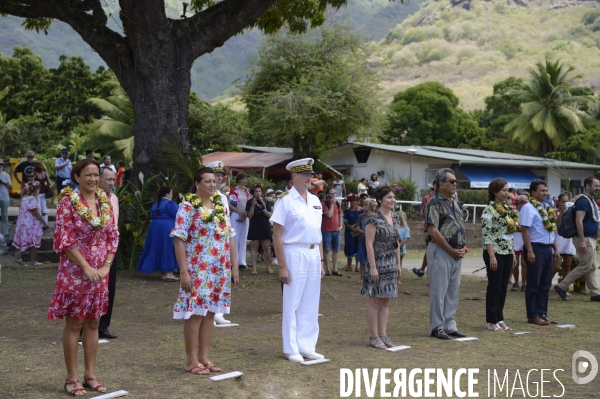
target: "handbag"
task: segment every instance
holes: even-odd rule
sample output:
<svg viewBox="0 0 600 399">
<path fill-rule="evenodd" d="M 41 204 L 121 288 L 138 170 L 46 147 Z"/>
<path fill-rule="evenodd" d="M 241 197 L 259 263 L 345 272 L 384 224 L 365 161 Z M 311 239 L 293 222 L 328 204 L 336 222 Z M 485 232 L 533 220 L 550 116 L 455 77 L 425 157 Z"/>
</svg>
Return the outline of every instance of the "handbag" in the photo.
<svg viewBox="0 0 600 399">
<path fill-rule="evenodd" d="M 49 181 L 48 177 L 47 176 L 45 182 L 46 198 L 52 198 L 54 195 L 54 190 L 53 190 Z"/>
</svg>

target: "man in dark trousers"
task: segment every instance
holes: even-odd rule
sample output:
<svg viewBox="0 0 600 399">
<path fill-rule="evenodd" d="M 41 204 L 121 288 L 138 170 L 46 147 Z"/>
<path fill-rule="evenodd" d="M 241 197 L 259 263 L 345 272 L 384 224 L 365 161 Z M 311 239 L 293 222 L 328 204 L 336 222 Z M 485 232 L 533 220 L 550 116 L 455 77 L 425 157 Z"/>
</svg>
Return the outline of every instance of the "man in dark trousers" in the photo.
<svg viewBox="0 0 600 399">
<path fill-rule="evenodd" d="M 99 325 L 99 338 L 110 339 L 118 338 L 116 334 L 111 333 L 108 329 L 110 325 L 114 300 L 116 285 L 116 280 L 118 256 L 118 250 L 110 267 L 108 286 L 109 294 L 109 303 L 107 313 L 100 318 Z M 118 199 L 116 195 L 112 192 L 116 181 L 116 174 L 111 168 L 101 168 L 100 171 L 99 188 L 105 191 L 111 204 L 114 216 L 114 224 L 118 226 L 119 208 Z"/>
</svg>

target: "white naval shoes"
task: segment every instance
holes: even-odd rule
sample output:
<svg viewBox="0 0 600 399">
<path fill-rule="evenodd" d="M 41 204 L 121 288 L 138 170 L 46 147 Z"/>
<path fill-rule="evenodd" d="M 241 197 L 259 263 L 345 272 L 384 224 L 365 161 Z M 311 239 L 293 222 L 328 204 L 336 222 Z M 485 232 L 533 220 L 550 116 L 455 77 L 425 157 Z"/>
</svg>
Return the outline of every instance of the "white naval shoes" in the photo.
<svg viewBox="0 0 600 399">
<path fill-rule="evenodd" d="M 231 324 L 231 321 L 224 319 L 224 316 L 221 314 L 217 314 L 214 316 L 214 320 L 215 324 Z"/>
<path fill-rule="evenodd" d="M 309 359 L 310 360 L 320 360 L 325 358 L 323 355 L 315 352 L 307 354 L 304 354 L 304 353 L 300 355 L 302 356 Z"/>
<path fill-rule="evenodd" d="M 297 363 L 303 362 L 304 360 L 304 358 L 299 354 L 293 354 L 291 355 L 287 355 L 287 359 L 292 362 Z"/>
</svg>

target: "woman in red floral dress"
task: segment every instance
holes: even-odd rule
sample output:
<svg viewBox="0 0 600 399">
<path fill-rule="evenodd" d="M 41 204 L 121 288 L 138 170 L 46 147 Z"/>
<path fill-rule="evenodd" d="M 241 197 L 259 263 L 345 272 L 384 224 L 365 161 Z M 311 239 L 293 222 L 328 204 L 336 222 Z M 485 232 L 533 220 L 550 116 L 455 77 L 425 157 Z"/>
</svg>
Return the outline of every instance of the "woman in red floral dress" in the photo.
<svg viewBox="0 0 600 399">
<path fill-rule="evenodd" d="M 99 318 L 106 313 L 108 305 L 108 275 L 118 244 L 118 231 L 113 222 L 114 218 L 111 205 L 104 191 L 98 188 L 99 174 L 99 164 L 94 160 L 85 159 L 76 163 L 71 174 L 71 179 L 79 184 L 77 191 L 67 187 L 61 194 L 56 216 L 54 240 L 54 251 L 60 254 L 60 260 L 55 289 L 48 313 L 48 320 L 67 318 L 63 332 L 63 349 L 67 372 L 67 376 L 64 387 L 71 396 L 80 396 L 86 393 L 77 377 L 77 362 L 78 338 L 81 330 L 85 362 L 84 381 L 83 386 L 98 392 L 105 392 L 106 388 L 97 379 L 95 373 L 95 362 L 98 345 L 98 328 Z"/>
</svg>

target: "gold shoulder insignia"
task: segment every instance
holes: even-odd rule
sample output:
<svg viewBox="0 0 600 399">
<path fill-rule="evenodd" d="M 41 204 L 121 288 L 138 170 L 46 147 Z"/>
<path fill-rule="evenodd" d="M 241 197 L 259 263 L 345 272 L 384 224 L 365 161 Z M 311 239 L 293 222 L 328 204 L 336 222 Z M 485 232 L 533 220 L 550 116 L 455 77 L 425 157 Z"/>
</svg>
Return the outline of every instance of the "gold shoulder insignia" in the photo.
<svg viewBox="0 0 600 399">
<path fill-rule="evenodd" d="M 289 194 L 289 192 L 287 191 L 285 191 L 276 197 L 279 199 L 280 199 Z"/>
</svg>

